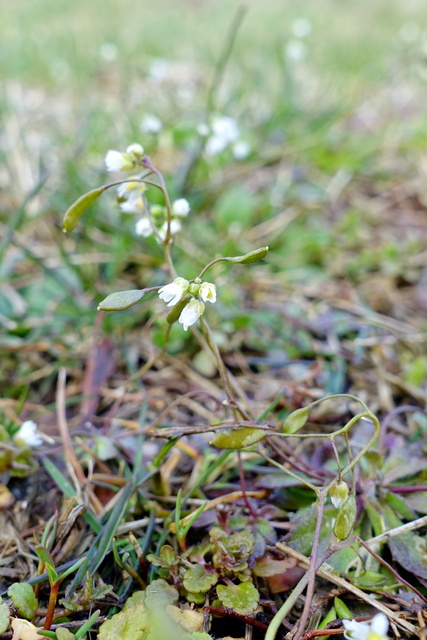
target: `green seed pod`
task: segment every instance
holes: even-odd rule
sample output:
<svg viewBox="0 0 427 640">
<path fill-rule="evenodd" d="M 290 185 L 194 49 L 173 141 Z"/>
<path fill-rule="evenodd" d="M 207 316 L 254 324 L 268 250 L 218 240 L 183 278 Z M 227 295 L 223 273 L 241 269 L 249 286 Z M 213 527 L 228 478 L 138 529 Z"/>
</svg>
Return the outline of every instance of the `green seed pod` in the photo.
<svg viewBox="0 0 427 640">
<path fill-rule="evenodd" d="M 109 186 L 102 186 L 89 192 L 80 197 L 66 212 L 63 221 L 63 232 L 71 231 L 76 227 L 82 215 L 100 196 Z"/>
<path fill-rule="evenodd" d="M 247 264 L 251 263 L 256 262 L 263 259 L 267 254 L 269 249 L 268 245 L 264 247 L 260 248 L 242 256 L 231 257 L 226 259 L 230 262 L 238 264 Z"/>
<path fill-rule="evenodd" d="M 181 313 L 184 308 L 188 303 L 191 297 L 190 295 L 185 295 L 178 303 L 174 305 L 169 313 L 166 318 L 168 323 L 171 325 L 176 322 L 179 318 Z"/>
<path fill-rule="evenodd" d="M 334 533 L 338 541 L 342 541 L 347 539 L 352 531 L 356 520 L 357 510 L 355 496 L 350 495 L 344 504 L 340 508 L 334 526 Z"/>
</svg>

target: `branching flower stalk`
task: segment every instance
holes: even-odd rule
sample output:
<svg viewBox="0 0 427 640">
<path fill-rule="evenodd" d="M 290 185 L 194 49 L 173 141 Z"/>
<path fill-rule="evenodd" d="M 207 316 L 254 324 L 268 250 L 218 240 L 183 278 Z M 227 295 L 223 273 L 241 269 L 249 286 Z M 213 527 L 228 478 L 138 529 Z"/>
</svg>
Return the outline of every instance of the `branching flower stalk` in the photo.
<svg viewBox="0 0 427 640">
<path fill-rule="evenodd" d="M 325 501 L 332 488 L 337 485 L 346 474 L 353 471 L 358 461 L 363 457 L 378 438 L 380 430 L 380 424 L 376 416 L 372 414 L 363 402 L 354 396 L 347 394 L 338 394 L 326 398 L 322 398 L 305 407 L 306 412 L 305 421 L 300 420 L 299 429 L 303 427 L 308 417 L 309 409 L 326 400 L 343 397 L 359 402 L 362 406 L 364 411 L 356 415 L 347 422 L 345 426 L 330 434 L 305 434 L 291 433 L 277 434 L 283 437 L 318 438 L 327 438 L 333 441 L 338 435 L 343 435 L 347 442 L 349 430 L 363 418 L 367 418 L 373 423 L 374 433 L 372 437 L 356 456 L 352 458 L 347 466 L 342 470 L 338 466 L 338 475 L 325 487 L 320 489 L 304 478 L 299 476 L 282 465 L 271 459 L 266 457 L 271 463 L 280 468 L 286 473 L 312 489 L 316 495 L 317 516 L 310 561 L 309 569 L 294 589 L 291 594 L 273 618 L 266 633 L 265 640 L 275 640 L 277 632 L 286 617 L 303 591 L 307 586 L 305 605 L 293 640 L 299 640 L 303 634 L 310 614 L 310 610 L 314 589 L 316 571 L 320 568 L 325 561 L 336 549 L 336 540 L 331 541 L 324 557 L 317 558 L 324 512 Z M 350 533 L 355 521 L 353 521 L 347 536 L 340 538 L 344 541 L 350 537 Z M 355 484 L 353 479 L 353 493 L 355 490 Z"/>
</svg>

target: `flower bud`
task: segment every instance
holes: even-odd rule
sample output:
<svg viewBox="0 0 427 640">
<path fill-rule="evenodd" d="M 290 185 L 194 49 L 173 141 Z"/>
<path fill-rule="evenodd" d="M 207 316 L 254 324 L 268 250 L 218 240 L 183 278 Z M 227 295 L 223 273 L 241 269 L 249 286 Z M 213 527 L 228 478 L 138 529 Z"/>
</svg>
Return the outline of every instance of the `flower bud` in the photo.
<svg viewBox="0 0 427 640">
<path fill-rule="evenodd" d="M 347 483 L 341 480 L 341 481 L 334 485 L 330 490 L 330 494 L 331 500 L 334 506 L 338 509 L 345 503 L 348 497 L 349 491 Z"/>
<path fill-rule="evenodd" d="M 139 144 L 135 143 L 130 145 L 126 148 L 126 153 L 130 155 L 135 159 L 139 159 L 143 156 L 144 152 L 144 151 L 143 147 Z"/>
<path fill-rule="evenodd" d="M 340 508 L 334 526 L 334 533 L 338 541 L 342 541 L 347 539 L 352 531 L 356 520 L 357 510 L 355 497 L 351 494 Z"/>
</svg>

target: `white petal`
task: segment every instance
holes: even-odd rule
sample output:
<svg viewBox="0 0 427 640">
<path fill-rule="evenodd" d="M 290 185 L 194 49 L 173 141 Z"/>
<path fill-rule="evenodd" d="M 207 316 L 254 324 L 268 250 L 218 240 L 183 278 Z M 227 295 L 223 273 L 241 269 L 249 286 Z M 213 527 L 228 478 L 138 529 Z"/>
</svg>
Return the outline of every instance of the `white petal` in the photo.
<svg viewBox="0 0 427 640">
<path fill-rule="evenodd" d="M 114 150 L 109 150 L 105 158 L 106 166 L 108 171 L 113 172 L 132 169 L 134 167 L 134 163 L 132 159 L 128 154 L 124 154 L 118 151 Z"/>
<path fill-rule="evenodd" d="M 155 133 L 153 134 L 159 133 L 162 129 L 162 123 L 160 119 L 156 115 L 152 114 L 147 114 L 143 116 L 140 125 L 140 130 L 144 133 Z"/>
<path fill-rule="evenodd" d="M 187 291 L 189 287 L 189 282 L 183 278 L 178 277 L 171 283 L 159 289 L 159 297 L 163 300 L 169 304 L 166 306 L 173 306 L 179 302 L 179 301 Z"/>
<path fill-rule="evenodd" d="M 370 628 L 369 624 L 362 622 L 358 622 L 354 620 L 343 620 L 343 624 L 346 630 L 344 635 L 347 639 L 354 640 L 367 640 L 369 634 Z"/>
<path fill-rule="evenodd" d="M 144 202 L 140 196 L 136 196 L 138 197 L 133 197 L 128 200 L 124 202 L 120 203 L 119 208 L 124 213 L 130 214 L 134 214 L 138 213 L 141 214 L 144 209 Z"/>
<path fill-rule="evenodd" d="M 388 620 L 386 615 L 382 613 L 378 613 L 371 621 L 371 631 L 376 634 L 380 636 L 386 636 L 388 630 L 389 624 Z"/>
<path fill-rule="evenodd" d="M 208 302 L 215 303 L 216 301 L 216 288 L 214 284 L 207 282 L 203 282 L 200 286 L 199 295 L 204 302 L 210 301 Z"/>
<path fill-rule="evenodd" d="M 188 327 L 194 324 L 203 313 L 205 308 L 204 303 L 200 301 L 193 297 L 188 304 L 184 308 L 180 315 L 179 321 L 183 326 L 184 330 L 187 331 Z"/>
</svg>

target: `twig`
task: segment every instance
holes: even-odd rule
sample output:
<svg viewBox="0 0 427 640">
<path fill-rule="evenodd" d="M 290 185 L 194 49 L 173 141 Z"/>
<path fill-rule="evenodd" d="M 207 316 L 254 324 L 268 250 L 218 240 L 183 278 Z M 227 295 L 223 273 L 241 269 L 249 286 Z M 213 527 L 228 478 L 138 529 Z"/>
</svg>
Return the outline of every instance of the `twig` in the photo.
<svg viewBox="0 0 427 640">
<path fill-rule="evenodd" d="M 318 576 L 331 582 L 336 585 L 345 589 L 373 607 L 377 609 L 386 615 L 396 623 L 396 625 L 415 635 L 418 635 L 418 629 L 412 624 L 394 612 L 384 605 L 336 574 L 331 570 L 323 567 L 316 570 Z M 310 561 L 307 557 L 283 543 L 277 542 L 276 546 L 278 549 L 295 558 L 305 567 L 309 567 Z"/>
</svg>

